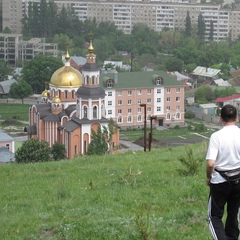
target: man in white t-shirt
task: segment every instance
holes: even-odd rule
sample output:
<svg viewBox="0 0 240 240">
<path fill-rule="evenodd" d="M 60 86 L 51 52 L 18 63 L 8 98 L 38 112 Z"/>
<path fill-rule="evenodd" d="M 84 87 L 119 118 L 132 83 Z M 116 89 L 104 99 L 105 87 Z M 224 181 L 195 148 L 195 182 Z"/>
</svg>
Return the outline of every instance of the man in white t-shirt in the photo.
<svg viewBox="0 0 240 240">
<path fill-rule="evenodd" d="M 239 233 L 238 222 L 238 213 L 240 205 L 240 181 L 236 181 L 231 183 L 226 180 L 218 171 L 227 171 L 240 168 L 240 129 L 235 125 L 238 120 L 237 111 L 235 107 L 231 105 L 225 105 L 221 110 L 221 115 L 220 119 L 224 125 L 222 129 L 212 134 L 210 140 L 208 150 L 206 157 L 207 162 L 206 167 L 206 174 L 207 176 L 206 183 L 210 188 L 210 193 L 208 207 L 209 227 L 214 240 L 238 240 Z M 225 225 L 222 220 L 225 204 L 226 206 L 227 215 Z"/>
</svg>

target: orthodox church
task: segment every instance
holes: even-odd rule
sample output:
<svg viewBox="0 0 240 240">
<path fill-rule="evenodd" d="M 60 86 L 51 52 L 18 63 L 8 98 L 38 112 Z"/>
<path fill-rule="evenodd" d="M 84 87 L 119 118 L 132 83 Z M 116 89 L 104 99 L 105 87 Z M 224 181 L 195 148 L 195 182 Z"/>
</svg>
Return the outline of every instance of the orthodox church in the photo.
<svg viewBox="0 0 240 240">
<path fill-rule="evenodd" d="M 83 66 L 81 73 L 70 65 L 70 57 L 67 51 L 65 58 L 66 62 L 64 66 L 54 72 L 49 83 L 49 90 L 45 89 L 42 94 L 41 100 L 40 104 L 32 105 L 29 110 L 29 120 L 30 126 L 24 129 L 27 133 L 29 138 L 36 138 L 49 142 L 50 148 L 56 141 L 65 145 L 66 155 L 67 158 L 72 159 L 77 155 L 87 153 L 89 144 L 91 143 L 91 134 L 92 130 L 97 131 L 98 127 L 108 127 L 109 120 L 105 116 L 105 90 L 99 86 L 100 69 L 98 67 L 96 63 L 96 56 L 93 52 L 92 39 L 90 43 L 86 57 L 86 62 Z M 112 146 L 116 148 L 119 144 L 119 133 L 118 131 L 112 135 Z"/>
</svg>

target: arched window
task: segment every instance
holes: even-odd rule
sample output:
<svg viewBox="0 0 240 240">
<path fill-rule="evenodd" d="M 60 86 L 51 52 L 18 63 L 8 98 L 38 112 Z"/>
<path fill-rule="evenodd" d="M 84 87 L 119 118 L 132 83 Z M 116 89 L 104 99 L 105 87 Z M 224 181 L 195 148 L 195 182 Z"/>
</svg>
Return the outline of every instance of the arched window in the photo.
<svg viewBox="0 0 240 240">
<path fill-rule="evenodd" d="M 97 118 L 97 107 L 95 105 L 93 108 L 93 118 Z"/>
<path fill-rule="evenodd" d="M 72 90 L 72 98 L 75 98 L 75 92 L 76 91 Z"/>
<path fill-rule="evenodd" d="M 170 114 L 171 113 L 168 113 L 166 119 L 169 120 L 171 119 Z"/>
<path fill-rule="evenodd" d="M 107 83 L 107 88 L 111 88 L 112 86 L 112 81 L 109 80 Z"/>
<path fill-rule="evenodd" d="M 122 123 L 122 118 L 123 117 L 119 116 L 117 121 L 118 123 Z"/>
<path fill-rule="evenodd" d="M 87 106 L 84 106 L 84 116 L 82 117 L 87 118 Z"/>
<path fill-rule="evenodd" d="M 86 76 L 86 84 L 89 85 L 89 76 Z"/>
<path fill-rule="evenodd" d="M 68 97 L 68 91 L 66 89 L 64 93 L 65 93 L 65 99 L 69 98 Z"/>
<path fill-rule="evenodd" d="M 143 121 L 142 120 L 142 116 L 140 115 L 138 115 L 137 120 L 139 122 Z"/>
<path fill-rule="evenodd" d="M 95 79 L 93 75 L 92 77 L 92 85 L 96 84 L 95 83 Z"/>
<path fill-rule="evenodd" d="M 128 116 L 127 121 L 128 123 L 132 122 L 132 116 Z"/>
</svg>

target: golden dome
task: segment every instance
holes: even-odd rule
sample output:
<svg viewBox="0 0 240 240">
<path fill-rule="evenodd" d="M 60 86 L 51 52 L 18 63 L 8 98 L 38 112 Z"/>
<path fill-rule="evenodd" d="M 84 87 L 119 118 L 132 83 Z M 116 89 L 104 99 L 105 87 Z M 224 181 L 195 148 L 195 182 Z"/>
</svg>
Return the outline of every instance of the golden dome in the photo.
<svg viewBox="0 0 240 240">
<path fill-rule="evenodd" d="M 45 89 L 42 93 L 42 97 L 48 97 L 48 90 Z"/>
<path fill-rule="evenodd" d="M 61 99 L 57 96 L 55 96 L 52 100 L 53 103 L 60 103 L 61 101 Z"/>
<path fill-rule="evenodd" d="M 78 87 L 82 86 L 83 82 L 83 77 L 81 73 L 73 67 L 67 65 L 55 71 L 51 78 L 50 83 L 51 86 L 64 87 Z"/>
</svg>

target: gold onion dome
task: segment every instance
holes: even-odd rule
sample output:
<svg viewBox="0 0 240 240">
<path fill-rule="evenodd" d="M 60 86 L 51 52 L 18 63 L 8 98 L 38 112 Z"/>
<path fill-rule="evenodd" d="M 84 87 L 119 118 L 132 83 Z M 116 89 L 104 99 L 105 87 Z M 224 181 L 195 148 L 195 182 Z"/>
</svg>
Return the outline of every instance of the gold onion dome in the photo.
<svg viewBox="0 0 240 240">
<path fill-rule="evenodd" d="M 60 103 L 61 101 L 61 99 L 57 96 L 55 96 L 52 100 L 53 103 Z"/>
<path fill-rule="evenodd" d="M 46 88 L 42 93 L 42 97 L 48 97 L 48 90 Z"/>
<path fill-rule="evenodd" d="M 51 78 L 50 83 L 51 86 L 64 87 L 78 87 L 82 86 L 83 82 L 83 77 L 81 73 L 77 70 L 74 68 L 70 66 L 70 57 L 67 50 L 67 52 L 65 58 L 66 61 L 65 66 L 62 67 L 54 72 Z"/>
</svg>

